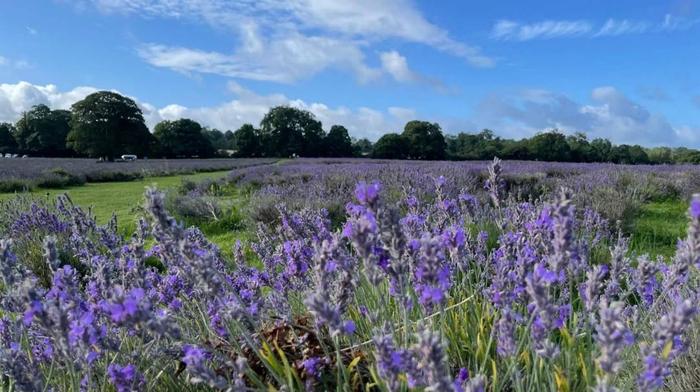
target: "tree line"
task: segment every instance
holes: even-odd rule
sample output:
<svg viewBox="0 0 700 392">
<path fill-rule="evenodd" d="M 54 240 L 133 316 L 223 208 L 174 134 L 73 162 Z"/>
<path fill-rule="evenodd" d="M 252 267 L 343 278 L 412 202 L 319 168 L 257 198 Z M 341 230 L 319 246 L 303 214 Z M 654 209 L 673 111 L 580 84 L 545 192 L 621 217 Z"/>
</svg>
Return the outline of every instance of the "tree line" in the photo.
<svg viewBox="0 0 700 392">
<path fill-rule="evenodd" d="M 140 156 L 175 158 L 194 157 L 207 158 L 219 155 L 241 157 L 366 157 L 387 159 L 442 160 L 486 160 L 497 156 L 506 159 L 575 162 L 609 162 L 630 164 L 681 163 L 700 163 L 700 151 L 683 147 L 675 148 L 663 147 L 647 148 L 637 145 L 616 145 L 603 138 L 589 140 L 583 132 L 567 135 L 555 129 L 519 140 L 500 138 L 488 129 L 475 133 L 443 134 L 440 124 L 416 120 L 408 122 L 401 133 L 387 133 L 374 143 L 366 139 L 352 139 L 344 125 L 334 125 L 325 133 L 321 122 L 309 111 L 287 106 L 272 107 L 257 127 L 246 123 L 235 131 L 222 131 L 205 127 L 190 119 L 159 122 L 151 133 L 145 123 L 142 112 L 134 101 L 115 92 L 99 91 L 72 105 L 71 110 L 53 110 L 45 105 L 37 105 L 25 112 L 15 124 L 0 123 L 0 153 L 14 153 L 51 157 L 87 156 L 112 160 L 123 154 L 134 154 Z"/>
</svg>

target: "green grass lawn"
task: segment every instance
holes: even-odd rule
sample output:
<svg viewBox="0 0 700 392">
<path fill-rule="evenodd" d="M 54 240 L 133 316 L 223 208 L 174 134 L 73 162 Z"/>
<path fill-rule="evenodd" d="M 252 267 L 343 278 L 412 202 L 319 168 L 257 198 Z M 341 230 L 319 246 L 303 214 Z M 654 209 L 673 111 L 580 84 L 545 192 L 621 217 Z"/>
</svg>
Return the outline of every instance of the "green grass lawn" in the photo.
<svg viewBox="0 0 700 392">
<path fill-rule="evenodd" d="M 672 256 L 675 252 L 677 240 L 685 236 L 688 222 L 687 215 L 688 203 L 680 200 L 671 200 L 667 201 L 655 202 L 644 204 L 632 225 L 630 249 L 638 254 L 647 253 L 654 257 L 661 255 L 667 257 Z"/>
<path fill-rule="evenodd" d="M 112 213 L 116 214 L 120 233 L 126 236 L 131 235 L 135 229 L 137 219 L 144 214 L 142 209 L 144 198 L 144 193 L 147 186 L 155 186 L 159 189 L 165 190 L 180 185 L 184 179 L 200 181 L 208 178 L 212 179 L 223 178 L 230 170 L 203 172 L 194 174 L 150 177 L 140 180 L 124 182 L 89 183 L 79 186 L 53 190 L 39 189 L 31 192 L 32 195 L 53 200 L 56 196 L 67 193 L 75 204 L 84 208 L 91 207 L 94 214 L 100 224 L 107 223 L 111 217 Z M 202 230 L 212 242 L 218 245 L 224 254 L 230 257 L 232 253 L 232 248 L 236 241 L 252 239 L 253 232 L 244 229 L 223 231 L 219 230 L 209 230 L 204 226 L 200 226 Z M 242 206 L 247 202 L 247 196 L 236 189 L 233 195 L 221 196 L 223 205 L 236 203 Z M 15 197 L 12 193 L 0 194 L 0 200 Z"/>
<path fill-rule="evenodd" d="M 133 231 L 139 210 L 143 203 L 143 195 L 147 186 L 155 186 L 161 189 L 171 188 L 180 184 L 183 179 L 200 180 L 208 178 L 223 178 L 230 170 L 206 172 L 187 175 L 180 175 L 156 177 L 148 177 L 140 180 L 124 182 L 88 183 L 84 185 L 54 190 L 38 189 L 30 193 L 37 196 L 52 199 L 66 192 L 74 203 L 84 208 L 91 207 L 99 223 L 106 223 L 111 217 L 113 212 L 117 215 L 118 223 L 123 233 L 129 233 Z M 15 195 L 14 194 L 0 194 L 0 199 L 7 199 Z"/>
</svg>

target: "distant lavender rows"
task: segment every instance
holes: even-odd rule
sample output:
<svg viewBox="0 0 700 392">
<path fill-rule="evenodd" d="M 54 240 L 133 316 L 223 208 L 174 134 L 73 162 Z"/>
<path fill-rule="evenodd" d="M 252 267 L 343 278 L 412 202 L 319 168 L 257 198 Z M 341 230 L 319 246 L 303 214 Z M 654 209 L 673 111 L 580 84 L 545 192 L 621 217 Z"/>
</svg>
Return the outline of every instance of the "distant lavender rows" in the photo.
<svg viewBox="0 0 700 392">
<path fill-rule="evenodd" d="M 420 186 L 422 181 L 428 180 L 428 187 L 432 186 L 432 181 L 439 176 L 449 176 L 464 181 L 472 177 L 483 178 L 491 161 L 432 162 L 428 161 L 403 161 L 359 159 L 298 159 L 289 161 L 285 161 L 278 165 L 249 167 L 235 169 L 229 174 L 229 179 L 242 184 L 273 185 L 283 185 L 295 183 L 306 183 L 312 180 L 325 180 L 331 177 L 341 176 L 368 179 L 375 177 L 403 177 L 409 177 L 409 186 Z M 533 176 L 541 178 L 578 178 L 606 183 L 622 174 L 662 176 L 666 178 L 675 179 L 682 177 L 700 175 L 700 166 L 694 165 L 622 165 L 603 163 L 575 163 L 524 161 L 503 161 L 503 175 L 512 177 Z"/>
<path fill-rule="evenodd" d="M 488 175 L 488 161 L 457 162 L 396 161 L 355 159 L 297 159 L 273 165 L 240 168 L 232 170 L 228 177 L 233 183 L 255 189 L 255 203 L 269 205 L 283 203 L 290 207 L 334 208 L 342 213 L 343 206 L 349 201 L 355 185 L 361 181 L 381 181 L 388 200 L 396 201 L 407 192 L 425 196 L 433 193 L 435 180 L 440 176 L 452 179 L 444 190 L 449 197 L 455 197 L 462 191 L 467 191 L 485 201 L 488 197 L 484 189 L 484 181 Z M 694 192 L 700 192 L 700 167 L 692 165 L 622 165 L 595 163 L 570 163 L 519 161 L 503 161 L 502 166 L 505 191 L 518 200 L 547 197 L 562 186 L 572 190 L 577 206 L 594 208 L 612 221 L 625 220 L 640 204 L 651 200 L 668 199 L 688 199 Z"/>
<path fill-rule="evenodd" d="M 140 173 L 146 175 L 160 175 L 186 172 L 224 170 L 253 165 L 272 163 L 275 159 L 179 159 L 175 160 L 159 159 L 139 160 L 132 162 L 98 162 L 94 159 L 78 158 L 1 158 L 0 163 L 0 180 L 12 178 L 27 179 L 35 179 L 54 169 L 62 169 L 73 175 L 80 176 L 98 176 L 105 173 L 120 173 L 129 174 Z"/>
</svg>

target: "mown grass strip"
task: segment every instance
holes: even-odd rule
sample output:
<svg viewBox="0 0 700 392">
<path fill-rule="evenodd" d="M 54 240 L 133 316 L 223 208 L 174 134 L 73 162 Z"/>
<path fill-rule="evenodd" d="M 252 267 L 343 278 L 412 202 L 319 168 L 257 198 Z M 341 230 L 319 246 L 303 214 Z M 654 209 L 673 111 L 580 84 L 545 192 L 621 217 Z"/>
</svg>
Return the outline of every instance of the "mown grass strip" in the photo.
<svg viewBox="0 0 700 392">
<path fill-rule="evenodd" d="M 665 201 L 654 202 L 643 205 L 632 223 L 632 229 L 630 243 L 630 249 L 638 254 L 647 253 L 654 257 L 658 256 L 671 257 L 675 252 L 678 239 L 686 236 L 687 218 L 687 202 L 679 200 L 669 200 Z"/>
</svg>

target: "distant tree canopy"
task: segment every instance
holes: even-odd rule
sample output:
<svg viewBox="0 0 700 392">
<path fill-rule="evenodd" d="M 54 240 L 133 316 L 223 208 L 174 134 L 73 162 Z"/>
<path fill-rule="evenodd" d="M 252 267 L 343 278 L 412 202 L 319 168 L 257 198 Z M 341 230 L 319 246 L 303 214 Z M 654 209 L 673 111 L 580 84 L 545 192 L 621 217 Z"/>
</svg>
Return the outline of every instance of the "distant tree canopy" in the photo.
<svg viewBox="0 0 700 392">
<path fill-rule="evenodd" d="M 571 149 L 566 139 L 565 135 L 557 130 L 554 130 L 550 132 L 539 133 L 530 139 L 527 144 L 529 156 L 534 157 L 542 161 L 570 161 L 571 157 Z"/>
<path fill-rule="evenodd" d="M 424 121 L 415 121 L 410 121 L 406 124 L 402 135 L 405 139 L 408 145 L 408 155 L 411 159 L 428 160 L 438 160 L 446 158 L 446 143 L 440 127 L 437 123 L 432 123 Z"/>
<path fill-rule="evenodd" d="M 450 135 L 447 139 L 447 153 L 451 158 L 459 160 L 483 160 L 492 159 L 494 156 L 501 155 L 504 148 L 504 142 L 499 138 L 495 137 L 491 130 L 486 129 L 477 134 L 460 133 L 457 135 Z M 520 148 L 527 150 L 526 146 Z"/>
<path fill-rule="evenodd" d="M 206 127 L 202 127 L 202 133 L 206 138 L 214 149 L 215 150 L 228 150 L 232 149 L 232 145 L 231 140 L 227 138 L 227 134 L 219 130 Z M 232 135 L 232 133 L 228 132 Z"/>
<path fill-rule="evenodd" d="M 495 155 L 503 159 L 581 162 L 606 162 L 626 164 L 670 164 L 679 163 L 700 164 L 700 150 L 681 147 L 661 147 L 645 148 L 639 145 L 615 144 L 604 138 L 589 139 L 583 132 L 570 134 L 554 129 L 538 133 L 531 137 L 518 140 L 499 137 L 488 128 L 476 133 L 443 134 L 440 124 L 417 120 L 407 122 L 401 133 L 387 133 L 374 143 L 367 139 L 352 139 L 347 128 L 341 125 L 332 125 L 326 134 L 321 122 L 309 111 L 287 106 L 272 107 L 261 121 L 259 129 L 251 124 L 244 124 L 234 132 L 207 128 L 190 119 L 162 122 L 156 125 L 153 135 L 147 130 L 141 110 L 133 100 L 112 92 L 101 91 L 90 95 L 72 106 L 72 111 L 51 109 L 45 105 L 38 105 L 23 114 L 15 124 L 0 123 L 0 153 L 21 153 L 44 156 L 68 156 L 79 155 L 112 159 L 123 154 L 152 155 L 170 157 L 211 157 L 218 153 L 240 157 L 366 157 L 392 159 L 441 160 L 491 160 Z"/>
<path fill-rule="evenodd" d="M 342 125 L 333 125 L 330 130 L 324 141 L 325 146 L 324 155 L 332 157 L 353 157 L 353 147 L 351 138 L 350 138 L 348 130 Z"/>
<path fill-rule="evenodd" d="M 485 130 L 476 134 L 469 134 L 461 133 L 447 138 L 447 154 L 449 159 L 477 159 L 481 160 L 490 159 L 496 156 L 506 159 L 577 162 L 607 162 L 628 164 L 691 163 L 700 163 L 700 152 L 696 155 L 685 151 L 695 152 L 698 150 L 662 148 L 646 149 L 637 145 L 614 145 L 607 139 L 597 138 L 589 141 L 586 135 L 579 132 L 566 136 L 560 131 L 556 129 L 539 133 L 532 137 L 519 140 L 503 139 L 495 136 L 491 130 Z"/>
<path fill-rule="evenodd" d="M 0 123 L 0 153 L 18 153 L 18 146 L 13 135 L 15 131 L 13 124 L 8 123 Z"/>
<path fill-rule="evenodd" d="M 268 156 L 277 156 L 288 157 L 294 155 L 310 157 L 321 156 L 325 134 L 320 121 L 316 120 L 313 114 L 307 111 L 287 106 L 279 106 L 271 109 L 263 118 L 260 124 L 261 130 L 261 137 Z"/>
<path fill-rule="evenodd" d="M 63 156 L 71 154 L 66 145 L 66 138 L 70 130 L 70 124 L 71 112 L 64 110 L 52 110 L 46 105 L 41 104 L 35 106 L 30 110 L 23 113 L 22 117 L 18 120 L 15 126 L 14 137 L 19 149 L 23 152 L 37 155 L 50 156 Z"/>
<path fill-rule="evenodd" d="M 372 154 L 372 157 L 386 159 L 406 159 L 408 156 L 410 147 L 407 138 L 399 134 L 393 133 L 389 133 L 384 135 L 375 143 Z"/>
<path fill-rule="evenodd" d="M 240 128 L 233 133 L 234 148 L 236 151 L 235 156 L 244 157 L 260 157 L 266 155 L 262 145 L 261 132 L 251 124 L 243 124 Z"/>
<path fill-rule="evenodd" d="M 154 149 L 156 140 L 145 125 L 142 111 L 133 100 L 115 93 L 106 91 L 101 91 L 89 95 L 72 106 L 71 129 L 67 139 L 68 146 L 80 153 L 92 157 L 105 157 L 110 160 L 123 154 L 135 154 L 141 156 L 147 155 Z"/>
<path fill-rule="evenodd" d="M 174 121 L 162 121 L 155 126 L 154 135 L 157 140 L 160 149 L 159 153 L 164 156 L 169 158 L 188 157 L 200 157 L 205 158 L 214 156 L 215 150 L 210 141 L 204 133 L 200 124 L 190 119 L 181 119 Z"/>
</svg>

